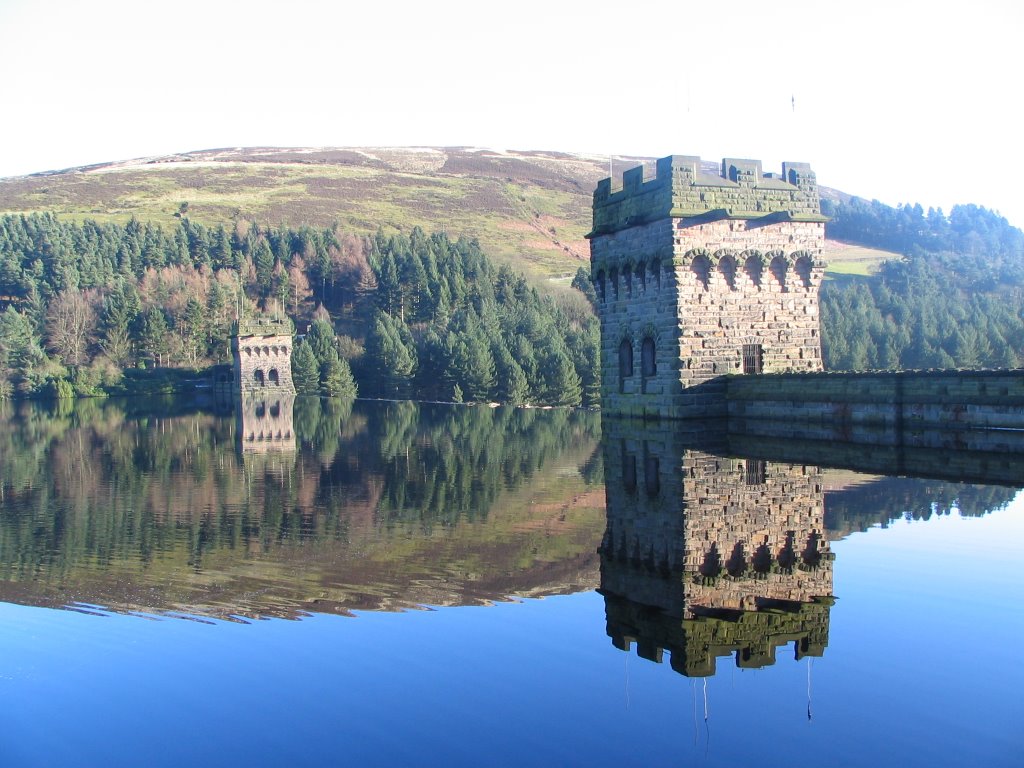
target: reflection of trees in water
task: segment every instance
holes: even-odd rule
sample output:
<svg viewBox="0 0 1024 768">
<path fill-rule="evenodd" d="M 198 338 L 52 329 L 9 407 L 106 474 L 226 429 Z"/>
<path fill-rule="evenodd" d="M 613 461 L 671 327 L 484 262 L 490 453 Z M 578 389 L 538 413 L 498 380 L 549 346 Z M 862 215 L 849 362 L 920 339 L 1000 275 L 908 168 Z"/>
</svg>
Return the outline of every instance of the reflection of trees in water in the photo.
<svg viewBox="0 0 1024 768">
<path fill-rule="evenodd" d="M 825 510 L 825 525 L 832 538 L 854 531 L 863 531 L 875 525 L 885 526 L 898 519 L 927 520 L 934 516 L 943 516 L 958 511 L 960 515 L 976 517 L 1005 507 L 1017 493 L 1016 489 L 999 486 L 979 485 L 907 478 L 881 478 L 872 482 L 826 493 Z"/>
<path fill-rule="evenodd" d="M 364 403 L 298 398 L 293 415 L 298 450 L 284 459 L 242 456 L 235 450 L 233 418 L 206 412 L 175 413 L 181 403 L 167 402 L 149 413 L 131 412 L 137 405 L 85 400 L 55 408 L 36 403 L 0 404 L 0 574 L 7 579 L 58 579 L 81 560 L 97 566 L 125 559 L 155 568 L 174 551 L 197 570 L 220 551 L 259 553 L 288 542 L 347 541 L 354 525 L 413 523 L 423 528 L 485 517 L 501 491 L 526 483 L 541 466 L 567 450 L 596 446 L 599 425 L 594 414 L 584 412 L 444 407 L 408 403 Z"/>
</svg>

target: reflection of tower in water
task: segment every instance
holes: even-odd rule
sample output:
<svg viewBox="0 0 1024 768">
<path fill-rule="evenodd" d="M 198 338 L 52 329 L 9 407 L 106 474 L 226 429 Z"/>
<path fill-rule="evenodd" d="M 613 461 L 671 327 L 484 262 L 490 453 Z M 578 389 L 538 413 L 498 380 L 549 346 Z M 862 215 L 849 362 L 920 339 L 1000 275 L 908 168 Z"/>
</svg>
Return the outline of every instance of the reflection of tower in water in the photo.
<svg viewBox="0 0 1024 768">
<path fill-rule="evenodd" d="M 832 589 L 832 556 L 824 536 L 824 498 L 819 468 L 726 457 L 724 443 L 715 444 L 715 425 L 643 425 L 608 420 L 603 424 L 608 523 L 601 549 L 601 591 L 605 598 L 608 632 L 616 647 L 626 650 L 636 641 L 639 655 L 660 662 L 664 650 L 670 651 L 672 669 L 689 676 L 713 675 L 717 656 L 735 654 L 738 667 L 755 668 L 774 663 L 776 648 L 794 642 L 797 657 L 822 655 L 827 641 Z"/>
<path fill-rule="evenodd" d="M 247 469 L 259 469 L 277 474 L 294 465 L 296 445 L 293 423 L 294 395 L 278 394 L 265 397 L 244 395 L 236 401 L 236 441 Z"/>
</svg>

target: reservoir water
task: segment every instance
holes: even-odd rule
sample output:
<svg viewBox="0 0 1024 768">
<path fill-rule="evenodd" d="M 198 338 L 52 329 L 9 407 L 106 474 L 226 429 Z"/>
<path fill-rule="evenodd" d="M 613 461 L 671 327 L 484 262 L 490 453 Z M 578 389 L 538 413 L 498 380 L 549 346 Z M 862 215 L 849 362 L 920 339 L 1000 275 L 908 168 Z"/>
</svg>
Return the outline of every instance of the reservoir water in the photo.
<svg viewBox="0 0 1024 768">
<path fill-rule="evenodd" d="M 939 465 L 928 478 L 894 477 L 778 459 L 764 448 L 750 456 L 713 433 L 687 437 L 666 426 L 624 427 L 587 412 L 299 399 L 240 409 L 175 401 L 0 403 L 0 766 L 309 766 L 734 765 L 822 761 L 830 765 L 1024 765 L 1024 669 L 1015 650 L 1024 633 L 1024 495 L 1004 472 L 962 483 Z"/>
</svg>

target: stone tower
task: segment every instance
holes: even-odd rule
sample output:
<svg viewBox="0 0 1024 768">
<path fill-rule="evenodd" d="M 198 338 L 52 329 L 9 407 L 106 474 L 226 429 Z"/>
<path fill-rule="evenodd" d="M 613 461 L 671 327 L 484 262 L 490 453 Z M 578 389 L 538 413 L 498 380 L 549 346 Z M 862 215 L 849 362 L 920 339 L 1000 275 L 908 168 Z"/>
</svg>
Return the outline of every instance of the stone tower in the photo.
<svg viewBox="0 0 1024 768">
<path fill-rule="evenodd" d="M 782 174 L 763 174 L 759 160 L 723 159 L 719 176 L 703 173 L 698 157 L 672 156 L 658 160 L 655 178 L 645 181 L 643 166 L 624 172 L 622 190 L 612 191 L 611 178 L 600 181 L 594 194 L 591 263 L 601 323 L 601 408 L 608 414 L 646 417 L 681 418 L 724 415 L 724 375 L 731 374 L 821 370 L 818 294 L 824 270 L 822 259 L 825 216 L 821 215 L 815 175 L 806 163 L 783 163 Z"/>
<path fill-rule="evenodd" d="M 232 341 L 234 392 L 243 396 L 264 396 L 295 393 L 291 372 L 291 356 L 293 336 L 292 324 L 288 319 L 276 320 L 265 318 L 250 318 L 237 321 Z"/>
</svg>

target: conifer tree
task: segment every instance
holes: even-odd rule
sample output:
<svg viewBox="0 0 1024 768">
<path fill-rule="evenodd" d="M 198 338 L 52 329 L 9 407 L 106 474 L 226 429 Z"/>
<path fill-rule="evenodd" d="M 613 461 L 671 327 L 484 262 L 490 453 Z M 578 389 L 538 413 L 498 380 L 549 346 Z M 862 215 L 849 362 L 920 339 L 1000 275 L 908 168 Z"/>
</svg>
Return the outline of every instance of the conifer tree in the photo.
<svg viewBox="0 0 1024 768">
<path fill-rule="evenodd" d="M 320 385 L 320 371 L 314 354 L 308 342 L 303 338 L 294 345 L 291 358 L 293 384 L 298 394 L 307 395 L 318 394 Z"/>
</svg>

